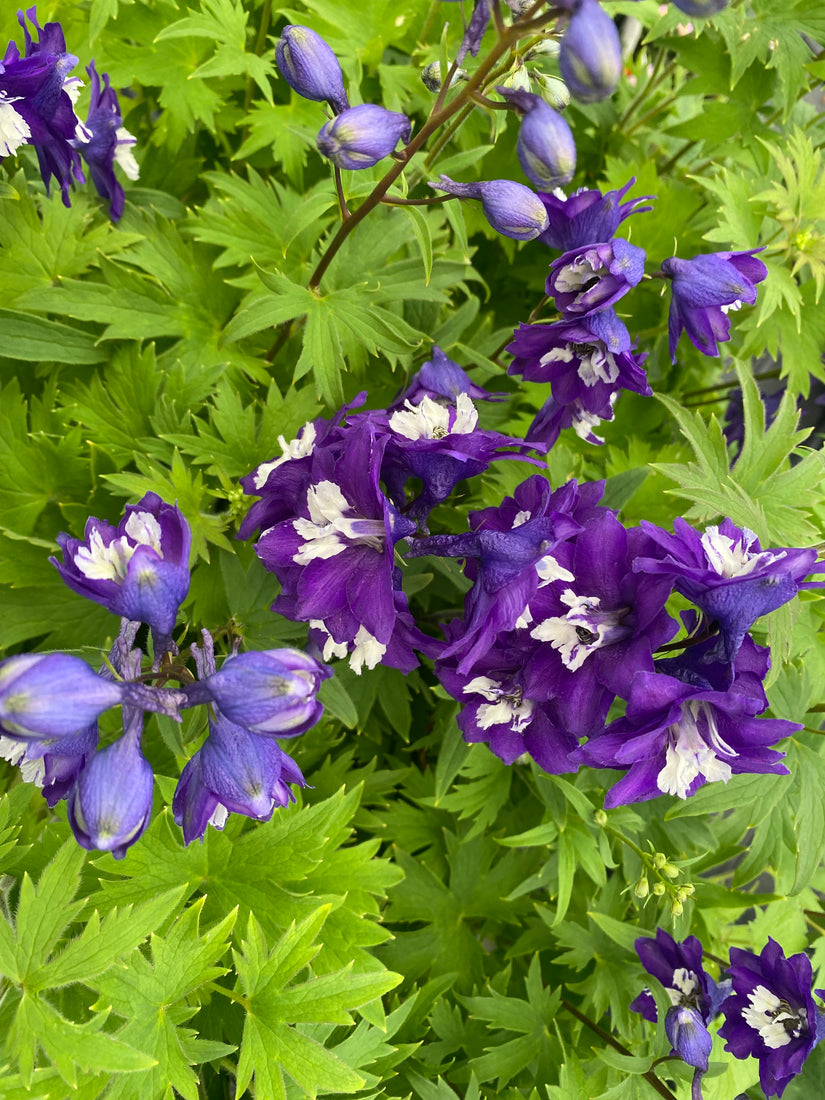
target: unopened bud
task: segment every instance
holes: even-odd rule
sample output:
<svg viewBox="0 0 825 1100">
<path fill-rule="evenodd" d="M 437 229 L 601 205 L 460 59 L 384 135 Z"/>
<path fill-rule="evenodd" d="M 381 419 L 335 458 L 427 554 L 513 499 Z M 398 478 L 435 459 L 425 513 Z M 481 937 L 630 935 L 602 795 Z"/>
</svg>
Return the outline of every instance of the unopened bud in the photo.
<svg viewBox="0 0 825 1100">
<path fill-rule="evenodd" d="M 422 81 L 427 89 L 434 93 L 438 93 L 442 87 L 442 78 L 440 62 L 436 60 L 425 67 L 421 74 Z M 453 87 L 461 81 L 465 81 L 469 78 L 466 70 L 462 68 L 457 68 L 450 80 L 449 87 Z"/>
<path fill-rule="evenodd" d="M 573 135 L 567 122 L 539 96 L 531 93 L 498 87 L 498 91 L 523 114 L 517 145 L 517 155 L 525 175 L 540 190 L 549 191 L 571 180 L 575 170 L 576 160 L 576 150 Z"/>
<path fill-rule="evenodd" d="M 680 889 L 685 895 L 687 897 L 693 896 L 695 892 L 695 887 L 692 883 L 688 883 L 683 885 Z"/>
<path fill-rule="evenodd" d="M 716 14 L 727 6 L 728 0 L 673 0 L 673 2 L 678 9 L 692 17 L 707 17 Z"/>
<path fill-rule="evenodd" d="M 661 896 L 665 893 L 666 887 L 662 882 L 655 882 L 652 887 L 652 893 L 657 896 Z"/>
<path fill-rule="evenodd" d="M 457 183 L 443 174 L 437 183 L 429 183 L 432 188 L 465 198 L 473 198 L 481 200 L 484 214 L 491 226 L 502 235 L 518 240 L 533 240 L 548 227 L 549 221 L 545 207 L 533 191 L 521 184 L 508 180 L 486 181 L 468 184 Z"/>
<path fill-rule="evenodd" d="M 552 59 L 558 58 L 560 51 L 560 42 L 557 38 L 548 37 L 539 42 L 528 51 L 525 56 L 527 60 L 540 56 Z"/>
<path fill-rule="evenodd" d="M 671 912 L 673 917 L 677 917 L 682 915 L 684 908 L 682 902 L 677 899 L 672 902 L 671 907 Z"/>
<path fill-rule="evenodd" d="M 572 15 L 561 43 L 559 62 L 562 77 L 575 98 L 586 103 L 599 101 L 611 95 L 619 81 L 622 71 L 621 43 L 615 22 L 596 0 L 581 0 Z"/>
<path fill-rule="evenodd" d="M 604 810 L 600 809 L 595 812 L 594 817 L 595 823 L 602 827 L 606 825 L 608 821 L 608 816 Z"/>
<path fill-rule="evenodd" d="M 667 863 L 667 858 L 665 854 L 660 852 L 655 852 L 653 856 L 653 866 L 657 869 L 662 869 Z"/>
<path fill-rule="evenodd" d="M 642 876 L 636 884 L 634 888 L 634 893 L 637 898 L 644 899 L 649 895 L 649 884 L 646 876 Z"/>
<path fill-rule="evenodd" d="M 324 125 L 317 136 L 316 143 L 319 151 L 341 169 L 356 170 L 371 167 L 393 152 L 399 140 L 409 141 L 411 129 L 409 119 L 403 114 L 390 111 L 378 105 L 362 104 L 343 111 Z"/>
<path fill-rule="evenodd" d="M 284 29 L 276 47 L 276 62 L 280 72 L 292 89 L 305 99 L 321 102 L 329 102 L 337 114 L 349 106 L 343 83 L 343 77 L 340 65 L 333 51 L 317 33 L 304 26 L 288 25 Z"/>
<path fill-rule="evenodd" d="M 518 91 L 530 92 L 530 75 L 523 65 L 520 65 L 503 79 L 501 85 L 497 87 L 500 92 L 502 87 Z"/>
<path fill-rule="evenodd" d="M 671 863 L 666 863 L 662 870 L 663 874 L 670 879 L 674 879 L 678 877 L 680 873 L 679 869 Z"/>
<path fill-rule="evenodd" d="M 566 84 L 560 79 L 537 71 L 533 76 L 542 97 L 549 106 L 557 111 L 564 111 L 569 105 L 571 96 Z"/>
</svg>

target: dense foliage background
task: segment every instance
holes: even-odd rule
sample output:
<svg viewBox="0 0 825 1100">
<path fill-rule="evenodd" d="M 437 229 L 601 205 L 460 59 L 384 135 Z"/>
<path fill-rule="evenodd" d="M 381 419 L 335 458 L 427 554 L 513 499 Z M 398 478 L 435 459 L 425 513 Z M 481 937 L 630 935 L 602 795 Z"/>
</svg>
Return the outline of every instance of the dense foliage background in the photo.
<svg viewBox="0 0 825 1100">
<path fill-rule="evenodd" d="M 157 775 L 155 819 L 123 861 L 76 848 L 61 806 L 52 812 L 13 766 L 0 763 L 0 1095 L 8 1099 L 316 1096 L 641 1100 L 654 1095 L 650 1067 L 669 1050 L 663 1034 L 627 1008 L 645 983 L 632 942 L 661 924 L 679 939 L 694 932 L 713 955 L 778 939 L 787 954 L 809 949 L 815 970 L 825 962 L 825 764 L 820 727 L 825 663 L 822 596 L 807 592 L 757 624 L 757 639 L 771 645 L 770 714 L 806 725 L 783 745 L 790 776 L 736 776 L 682 801 L 669 798 L 601 812 L 611 775 L 586 768 L 562 778 L 462 741 L 455 705 L 426 666 L 408 675 L 382 665 L 357 677 L 342 661 L 322 690 L 326 717 L 290 747 L 311 785 L 266 825 L 237 816 L 186 849 L 168 810 L 179 769 L 204 735 L 204 714 L 149 722 L 144 747 Z M 0 186 L 0 653 L 66 649 L 97 665 L 118 629 L 114 617 L 65 588 L 47 560 L 60 530 L 79 537 L 89 514 L 117 522 L 124 505 L 151 490 L 178 504 L 193 528 L 193 572 L 181 648 L 208 627 L 224 653 L 239 636 L 252 649 L 305 644 L 306 629 L 269 611 L 279 586 L 235 532 L 249 502 L 237 482 L 312 419 L 367 389 L 369 407 L 382 409 L 437 345 L 508 402 L 480 410 L 485 426 L 522 437 L 546 395 L 505 375 L 502 347 L 544 298 L 547 248 L 497 236 L 474 203 L 375 208 L 346 240 L 314 295 L 305 287 L 340 221 L 331 170 L 313 148 L 325 108 L 295 96 L 274 69 L 273 44 L 285 22 L 311 25 L 339 56 L 352 100 L 379 103 L 423 123 L 435 100 L 419 77 L 425 64 L 454 56 L 462 36 L 461 5 L 427 0 L 305 0 L 277 8 L 268 0 L 68 0 L 38 5 L 39 20 L 61 20 L 70 50 L 112 77 L 142 172 L 116 225 L 90 185 L 46 198 L 31 147 L 4 161 Z M 765 547 L 825 544 L 820 408 L 808 394 L 825 380 L 825 170 L 825 13 L 819 0 L 739 0 L 705 21 L 650 1 L 612 0 L 604 8 L 623 20 L 626 74 L 611 99 L 567 108 L 580 164 L 572 184 L 656 196 L 654 212 L 633 218 L 631 236 L 653 259 L 763 246 L 769 273 L 755 305 L 737 314 L 721 360 L 704 357 L 683 339 L 674 365 L 667 349 L 667 297 L 656 279 L 639 285 L 627 319 L 660 400 L 624 393 L 597 449 L 567 430 L 546 457 L 550 483 L 607 478 L 606 501 L 626 523 L 731 520 L 756 532 Z M 406 172 L 409 190 L 443 173 L 463 179 L 518 178 L 515 115 L 475 107 L 431 140 Z M 432 631 L 467 589 L 458 561 L 427 557 L 404 565 L 419 617 Z M 498 462 L 431 515 L 431 531 L 463 531 L 467 509 L 496 504 L 527 475 L 521 462 Z M 733 1062 L 717 1039 L 705 1100 L 759 1097 L 756 1062 Z M 730 392 L 742 386 L 746 444 L 735 466 L 719 422 Z M 510 52 L 496 80 L 558 70 L 550 56 Z M 786 1100 L 819 1098 L 825 1058 L 820 1047 Z M 782 379 L 786 396 L 768 429 L 754 374 Z M 342 178 L 353 208 L 387 169 L 388 161 Z M 675 1059 L 656 1069 L 676 1097 L 689 1096 L 691 1071 Z M 21 39 L 14 10 L 0 13 L 0 40 Z"/>
</svg>

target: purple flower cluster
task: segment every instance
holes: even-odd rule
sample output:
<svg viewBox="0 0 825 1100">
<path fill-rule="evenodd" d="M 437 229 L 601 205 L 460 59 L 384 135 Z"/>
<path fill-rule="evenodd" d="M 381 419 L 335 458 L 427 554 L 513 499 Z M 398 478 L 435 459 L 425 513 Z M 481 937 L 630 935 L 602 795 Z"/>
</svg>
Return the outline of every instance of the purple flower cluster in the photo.
<svg viewBox="0 0 825 1100">
<path fill-rule="evenodd" d="M 209 706 L 208 737 L 183 769 L 173 801 L 174 820 L 183 826 L 185 843 L 203 835 L 208 824 L 222 828 L 230 811 L 266 821 L 275 808 L 295 799 L 288 784 L 305 784 L 297 764 L 278 746 L 275 737 L 295 737 L 315 724 L 324 712 L 316 693 L 331 671 L 298 649 L 234 653 L 217 669 L 211 635 L 203 631 L 203 648 L 192 647 L 199 676 L 195 682 L 175 664 L 178 652 L 171 635 L 189 586 L 190 529 L 180 510 L 151 493 L 130 507 L 117 527 L 91 517 L 83 541 L 60 534 L 63 562 L 51 559 L 69 588 L 121 616 L 121 628 L 107 662 L 98 674 L 79 658 L 63 653 L 19 655 L 0 663 L 0 756 L 20 766 L 24 779 L 39 784 L 50 807 L 66 798 L 69 822 L 79 843 L 86 848 L 110 851 L 119 859 L 142 834 L 150 821 L 154 784 L 152 767 L 141 750 L 145 712 L 156 712 L 180 721 L 180 710 L 203 704 Z M 97 718 L 116 705 L 122 706 L 123 732 L 118 739 L 101 748 Z M 155 660 L 150 673 L 143 675 L 141 651 L 133 646 L 141 623 L 151 628 Z M 184 685 L 179 689 L 151 686 L 156 673 L 165 681 L 177 678 Z"/>
<path fill-rule="evenodd" d="M 790 1080 L 799 1074 L 808 1055 L 825 1034 L 825 1015 L 816 1007 L 812 995 L 812 965 L 803 952 L 786 959 L 779 944 L 771 938 L 760 954 L 732 947 L 725 980 L 716 983 L 703 968 L 701 943 L 694 935 L 679 943 L 659 928 L 654 939 L 641 936 L 634 944 L 645 970 L 662 984 L 671 1001 L 664 1024 L 674 1053 L 695 1070 L 692 1098 L 701 1100 L 701 1076 L 707 1071 L 712 1042 L 709 1025 L 721 1012 L 726 1018 L 718 1033 L 725 1041 L 725 1049 L 741 1060 L 753 1056 L 758 1060 L 760 1083 L 766 1097 L 781 1097 Z M 657 1018 L 656 1003 L 647 989 L 632 1002 L 631 1009 L 653 1023 Z M 818 996 L 825 997 L 825 991 L 816 990 Z"/>
<path fill-rule="evenodd" d="M 297 440 L 281 441 L 282 455 L 260 465 L 242 481 L 245 492 L 262 497 L 250 509 L 238 535 L 245 538 L 261 530 L 255 549 L 267 569 L 276 574 L 282 589 L 272 609 L 295 621 L 309 622 L 311 637 L 324 657 L 349 655 L 352 669 L 373 668 L 379 661 L 409 672 L 417 663 L 415 649 L 433 656 L 438 645 L 416 627 L 409 610 L 396 557 L 396 544 L 414 535 L 434 507 L 447 499 L 460 481 L 482 472 L 498 457 L 524 458 L 520 453 L 505 449 L 523 442 L 480 427 L 471 393 L 480 398 L 496 397 L 473 385 L 458 365 L 436 348 L 432 357 L 388 410 L 355 413 L 348 405 L 332 420 L 321 419 L 306 424 Z M 410 479 L 417 479 L 421 488 L 417 495 L 409 496 Z"/>
<path fill-rule="evenodd" d="M 110 216 L 115 222 L 122 216 L 125 192 L 113 173 L 117 162 L 130 179 L 137 179 L 138 167 L 130 149 L 136 140 L 123 127 L 118 99 L 105 73 L 100 80 L 92 61 L 87 70 L 92 82 L 92 93 L 88 116 L 85 124 L 78 118 L 74 108 L 83 82 L 69 75 L 78 63 L 78 58 L 67 52 L 64 33 L 59 23 L 47 23 L 41 28 L 34 7 L 17 13 L 24 34 L 25 44 L 23 57 L 14 41 L 9 43 L 0 66 L 0 158 L 12 155 L 24 144 L 34 145 L 47 194 L 53 178 L 58 182 L 65 206 L 70 206 L 69 189 L 71 182 L 85 183 L 80 157 L 86 161 L 99 194 L 110 201 Z M 37 33 L 37 42 L 32 37 L 27 22 L 27 16 Z"/>
</svg>

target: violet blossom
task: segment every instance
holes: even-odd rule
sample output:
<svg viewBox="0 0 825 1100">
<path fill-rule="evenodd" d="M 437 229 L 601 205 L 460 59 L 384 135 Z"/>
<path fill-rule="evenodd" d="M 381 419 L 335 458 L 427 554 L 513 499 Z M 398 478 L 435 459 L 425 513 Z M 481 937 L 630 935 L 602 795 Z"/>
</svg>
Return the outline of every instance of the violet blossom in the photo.
<svg viewBox="0 0 825 1100">
<path fill-rule="evenodd" d="M 99 194 L 110 202 L 109 214 L 113 221 L 118 221 L 123 214 L 125 199 L 124 191 L 114 172 L 114 167 L 117 163 L 131 181 L 139 177 L 139 167 L 130 149 L 137 141 L 123 126 L 117 94 L 111 87 L 108 74 L 103 74 L 102 83 L 92 60 L 87 69 L 91 82 L 91 99 L 88 116 L 84 128 L 84 139 L 74 143 L 89 167 L 93 182 Z"/>
<path fill-rule="evenodd" d="M 622 202 L 626 193 L 636 181 L 634 176 L 621 189 L 603 193 L 596 189 L 580 189 L 569 196 L 558 190 L 550 193 L 539 192 L 538 196 L 545 208 L 548 218 L 548 226 L 540 235 L 539 239 L 548 246 L 564 253 L 600 241 L 607 241 L 613 238 L 620 223 L 633 214 L 650 211 L 653 207 L 640 205 L 654 196 L 644 196 Z"/>
<path fill-rule="evenodd" d="M 546 284 L 546 293 L 553 297 L 557 308 L 568 316 L 592 313 L 612 305 L 640 282 L 644 274 L 645 250 L 621 238 L 614 238 L 608 241 L 574 248 L 564 253 L 551 264 Z"/>
</svg>

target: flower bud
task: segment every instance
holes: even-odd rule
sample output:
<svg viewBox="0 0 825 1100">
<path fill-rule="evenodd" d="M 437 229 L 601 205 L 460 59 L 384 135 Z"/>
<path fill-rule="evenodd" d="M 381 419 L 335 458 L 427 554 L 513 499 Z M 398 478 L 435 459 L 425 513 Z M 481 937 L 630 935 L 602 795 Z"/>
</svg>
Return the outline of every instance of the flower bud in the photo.
<svg viewBox="0 0 825 1100">
<path fill-rule="evenodd" d="M 727 6 L 728 0 L 673 0 L 674 5 L 680 10 L 689 16 L 702 18 L 711 16 L 721 11 Z"/>
<path fill-rule="evenodd" d="M 608 816 L 604 810 L 600 809 L 595 812 L 594 817 L 595 822 L 600 826 L 605 826 L 608 822 Z"/>
<path fill-rule="evenodd" d="M 91 725 L 103 711 L 122 702 L 128 686 L 98 676 L 83 660 L 63 653 L 21 655 L 10 658 L 0 664 L 0 733 L 16 739 L 57 739 L 73 735 Z"/>
<path fill-rule="evenodd" d="M 652 889 L 652 893 L 656 896 L 660 896 L 664 895 L 666 888 L 662 882 L 658 881 L 653 884 Z"/>
<path fill-rule="evenodd" d="M 634 893 L 637 898 L 643 899 L 649 896 L 649 885 L 647 877 L 643 875 L 636 884 L 634 888 Z"/>
<path fill-rule="evenodd" d="M 130 710 L 124 719 L 126 726 L 124 734 L 117 742 L 97 752 L 81 772 L 68 798 L 68 819 L 78 843 L 84 848 L 111 851 L 115 858 L 122 858 L 127 850 L 144 832 L 151 817 L 153 782 L 153 769 L 140 750 L 140 736 L 142 724 L 142 712 Z"/>
<path fill-rule="evenodd" d="M 362 104 L 345 110 L 322 127 L 316 139 L 318 150 L 339 168 L 347 170 L 357 170 L 371 167 L 393 152 L 399 140 L 409 141 L 411 130 L 409 119 L 404 115 L 373 104 Z"/>
<path fill-rule="evenodd" d="M 704 1072 L 708 1070 L 708 1061 L 712 1046 L 712 1038 L 698 1011 L 694 1008 L 683 1005 L 673 1005 L 667 1012 L 665 1018 L 665 1030 L 672 1047 L 685 1063 Z"/>
<path fill-rule="evenodd" d="M 568 123 L 539 96 L 498 86 L 497 90 L 523 113 L 517 145 L 517 154 L 523 170 L 530 181 L 541 190 L 548 191 L 571 180 L 575 170 L 576 160 L 576 150 L 573 135 Z"/>
<path fill-rule="evenodd" d="M 670 863 L 666 863 L 662 869 L 663 874 L 670 879 L 674 879 L 678 877 L 680 873 L 679 869 L 674 865 Z"/>
<path fill-rule="evenodd" d="M 437 60 L 427 65 L 422 71 L 421 76 L 422 81 L 427 89 L 434 93 L 438 93 L 442 87 L 441 63 Z M 458 83 L 468 79 L 468 74 L 466 70 L 462 68 L 457 68 L 450 81 L 449 87 L 452 88 Z"/>
<path fill-rule="evenodd" d="M 336 114 L 350 107 L 343 84 L 343 76 L 337 57 L 325 41 L 315 32 L 305 26 L 289 25 L 284 28 L 276 47 L 276 62 L 280 72 L 292 89 L 305 99 L 330 103 Z"/>
<path fill-rule="evenodd" d="M 654 868 L 661 869 L 667 864 L 667 858 L 665 854 L 661 852 L 655 852 L 652 860 Z"/>
<path fill-rule="evenodd" d="M 547 228 L 549 222 L 545 208 L 533 191 L 521 184 L 507 180 L 500 180 L 466 184 L 456 183 L 443 174 L 437 183 L 430 182 L 429 186 L 460 197 L 481 199 L 484 215 L 492 227 L 502 235 L 518 240 L 532 240 Z"/>
<path fill-rule="evenodd" d="M 227 659 L 219 671 L 190 686 L 187 692 L 191 703 L 214 702 L 229 720 L 249 731 L 286 737 L 299 735 L 318 721 L 324 709 L 316 697 L 321 681 L 331 675 L 331 670 L 294 648 L 260 652 L 249 651 Z"/>
<path fill-rule="evenodd" d="M 560 112 L 565 110 L 569 105 L 571 97 L 569 89 L 562 79 L 538 72 L 533 75 L 544 101 L 553 109 Z"/>
<path fill-rule="evenodd" d="M 671 903 L 671 913 L 674 918 L 678 917 L 682 915 L 684 911 L 683 903 L 680 900 L 676 899 Z"/>
<path fill-rule="evenodd" d="M 580 0 L 572 15 L 561 42 L 559 62 L 562 77 L 575 98 L 586 103 L 595 102 L 606 98 L 612 94 L 622 73 L 622 55 L 619 34 L 612 19 L 596 0 Z"/>
</svg>

